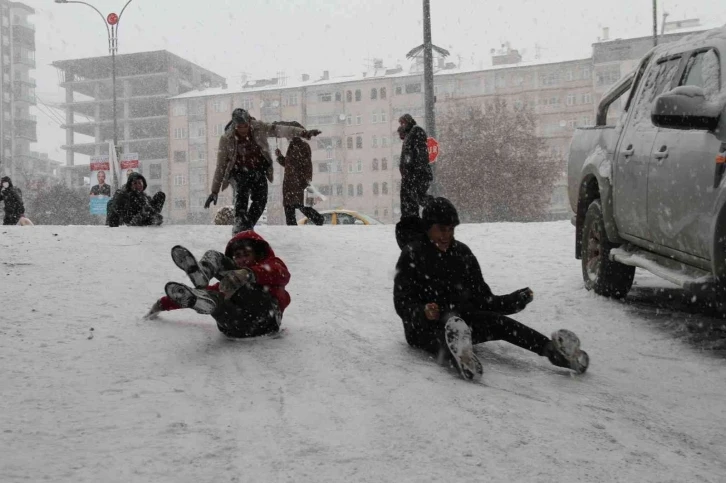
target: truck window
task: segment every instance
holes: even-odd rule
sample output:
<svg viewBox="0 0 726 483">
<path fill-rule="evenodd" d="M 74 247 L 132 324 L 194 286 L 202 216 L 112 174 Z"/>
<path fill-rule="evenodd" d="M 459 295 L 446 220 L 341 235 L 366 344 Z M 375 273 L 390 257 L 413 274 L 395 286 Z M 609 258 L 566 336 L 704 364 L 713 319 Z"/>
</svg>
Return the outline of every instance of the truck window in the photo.
<svg viewBox="0 0 726 483">
<path fill-rule="evenodd" d="M 715 97 L 720 92 L 720 64 L 718 54 L 712 49 L 694 53 L 688 60 L 680 85 L 684 86 L 689 85 L 701 87 L 703 89 L 707 99 Z"/>
<path fill-rule="evenodd" d="M 663 91 L 670 88 L 679 66 L 681 60 L 681 56 L 659 60 L 656 65 L 653 65 L 644 79 L 642 87 L 634 105 L 633 120 L 633 126 L 637 129 L 639 128 L 650 129 L 654 127 L 651 121 L 651 113 L 654 101 Z"/>
</svg>

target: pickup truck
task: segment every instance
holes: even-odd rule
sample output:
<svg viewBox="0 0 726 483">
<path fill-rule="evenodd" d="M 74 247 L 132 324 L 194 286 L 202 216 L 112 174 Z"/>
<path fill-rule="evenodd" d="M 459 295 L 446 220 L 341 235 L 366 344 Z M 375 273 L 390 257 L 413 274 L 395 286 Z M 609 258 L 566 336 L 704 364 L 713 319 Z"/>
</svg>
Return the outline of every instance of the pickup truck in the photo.
<svg viewBox="0 0 726 483">
<path fill-rule="evenodd" d="M 726 87 L 725 80 L 726 26 L 655 47 L 643 57 L 634 71 L 621 79 L 606 92 L 598 105 L 595 126 L 576 129 L 568 154 L 568 195 L 575 227 L 575 257 L 582 260 L 582 274 L 586 288 L 604 296 L 624 298 L 631 287 L 637 266 L 695 293 L 716 294 L 721 301 L 726 301 L 726 147 Z M 608 110 L 615 101 L 624 102 L 623 112 L 618 121 L 608 126 Z"/>
</svg>

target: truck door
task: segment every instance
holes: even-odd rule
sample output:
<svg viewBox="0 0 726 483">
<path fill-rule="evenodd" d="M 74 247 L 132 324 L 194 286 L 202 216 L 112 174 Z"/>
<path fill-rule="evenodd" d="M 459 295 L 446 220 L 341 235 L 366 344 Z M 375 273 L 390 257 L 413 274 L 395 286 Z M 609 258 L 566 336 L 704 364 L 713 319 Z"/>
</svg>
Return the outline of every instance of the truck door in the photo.
<svg viewBox="0 0 726 483">
<path fill-rule="evenodd" d="M 710 231 L 717 191 L 714 186 L 716 179 L 716 157 L 721 149 L 721 143 L 714 133 L 703 130 L 681 130 L 661 128 L 658 133 L 648 171 L 648 224 L 656 244 L 709 260 L 710 258 Z M 708 101 L 718 96 L 721 86 L 719 57 L 712 49 L 693 52 L 689 57 L 679 85 L 690 85 L 702 87 Z"/>
<path fill-rule="evenodd" d="M 656 98 L 666 87 L 670 88 L 679 65 L 681 58 L 677 57 L 663 57 L 652 61 L 645 74 L 636 94 L 635 101 L 629 110 L 627 122 L 617 149 L 615 167 L 613 171 L 613 207 L 617 226 L 620 233 L 647 240 L 652 238 L 647 218 L 647 185 L 648 167 L 658 129 L 651 121 L 651 110 Z"/>
</svg>

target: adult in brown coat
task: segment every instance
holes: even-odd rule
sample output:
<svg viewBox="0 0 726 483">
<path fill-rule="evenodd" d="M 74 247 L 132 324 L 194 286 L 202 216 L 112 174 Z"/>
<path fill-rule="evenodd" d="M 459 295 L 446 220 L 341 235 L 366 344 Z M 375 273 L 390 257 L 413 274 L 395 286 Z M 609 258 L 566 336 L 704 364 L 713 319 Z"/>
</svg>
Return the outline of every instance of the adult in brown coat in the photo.
<svg viewBox="0 0 726 483">
<path fill-rule="evenodd" d="M 246 110 L 237 108 L 233 112 L 232 119 L 227 126 L 224 134 L 220 137 L 217 160 L 217 164 L 212 183 L 211 192 L 204 205 L 207 209 L 212 202 L 216 205 L 219 192 L 231 184 L 234 194 L 234 220 L 233 233 L 252 229 L 264 211 L 267 201 L 268 180 L 272 178 L 272 161 L 267 137 L 285 137 L 290 139 L 296 136 L 309 138 L 320 134 L 319 130 L 307 130 L 301 128 L 280 124 L 270 124 L 255 120 Z"/>
<path fill-rule="evenodd" d="M 324 217 L 314 209 L 304 204 L 304 192 L 312 180 L 313 173 L 311 148 L 305 141 L 298 136 L 294 136 L 289 145 L 285 157 L 278 148 L 274 151 L 279 164 L 284 167 L 284 175 L 282 187 L 283 191 L 283 205 L 287 225 L 296 225 L 295 210 L 298 209 L 316 225 L 323 225 Z M 305 129 L 302 125 L 295 121 L 290 122 L 280 122 L 276 123 Z"/>
</svg>

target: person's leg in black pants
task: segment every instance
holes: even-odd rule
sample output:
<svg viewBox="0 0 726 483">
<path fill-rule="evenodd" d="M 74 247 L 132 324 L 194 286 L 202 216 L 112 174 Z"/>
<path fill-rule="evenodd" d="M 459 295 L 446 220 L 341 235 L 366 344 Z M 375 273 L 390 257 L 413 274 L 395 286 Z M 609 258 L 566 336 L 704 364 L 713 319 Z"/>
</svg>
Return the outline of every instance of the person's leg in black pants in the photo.
<svg viewBox="0 0 726 483">
<path fill-rule="evenodd" d="M 296 205 L 284 205 L 284 210 L 286 222 L 286 225 L 291 226 L 293 226 L 297 224 L 295 213 L 296 209 Z"/>
<path fill-rule="evenodd" d="M 267 203 L 268 193 L 268 182 L 264 172 L 258 170 L 256 171 L 250 172 L 249 181 L 250 179 L 250 192 L 251 204 L 249 207 L 247 214 L 249 227 L 247 229 L 252 229 L 260 218 L 264 211 Z"/>
<path fill-rule="evenodd" d="M 419 206 L 424 206 L 430 197 L 427 193 L 430 183 L 427 179 L 415 175 L 406 175 L 401 182 L 400 200 L 401 208 L 401 218 L 419 215 Z"/>
<path fill-rule="evenodd" d="M 248 213 L 248 206 L 251 189 L 251 183 L 249 179 L 251 172 L 247 171 L 243 171 L 234 173 L 232 183 L 234 203 L 234 219 L 233 234 L 250 229 Z"/>
</svg>

